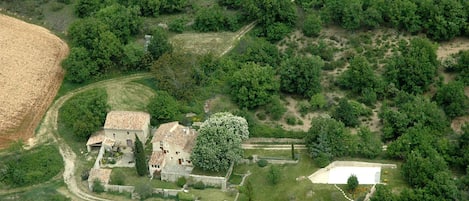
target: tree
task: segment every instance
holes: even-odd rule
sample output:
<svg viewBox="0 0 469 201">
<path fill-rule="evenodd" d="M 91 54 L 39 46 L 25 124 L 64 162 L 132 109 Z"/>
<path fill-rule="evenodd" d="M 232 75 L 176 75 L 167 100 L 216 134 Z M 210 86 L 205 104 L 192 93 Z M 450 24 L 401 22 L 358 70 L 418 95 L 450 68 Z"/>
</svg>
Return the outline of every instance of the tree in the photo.
<svg viewBox="0 0 469 201">
<path fill-rule="evenodd" d="M 98 130 L 103 126 L 106 116 L 109 107 L 107 103 L 107 92 L 103 89 L 95 89 L 85 92 L 81 93 L 64 103 L 64 104 L 60 110 L 60 122 L 64 122 L 65 126 L 71 129 L 73 133 L 78 139 L 83 140 L 87 139 L 92 133 Z"/>
<path fill-rule="evenodd" d="M 278 73 L 280 76 L 280 89 L 285 92 L 298 94 L 304 97 L 310 97 L 315 94 L 319 93 L 321 90 L 321 70 L 324 65 L 323 60 L 317 56 L 311 57 L 295 57 L 288 59 L 281 63 Z"/>
<path fill-rule="evenodd" d="M 246 62 L 254 62 L 260 65 L 269 65 L 275 68 L 281 63 L 280 54 L 276 46 L 262 38 L 245 36 L 241 39 L 238 44 L 232 51 L 233 55 L 231 56 L 234 60 L 245 63 Z"/>
<path fill-rule="evenodd" d="M 138 182 L 135 186 L 134 192 L 136 193 L 140 196 L 140 200 L 145 200 L 147 198 L 151 197 L 153 193 L 153 188 L 150 182 Z"/>
<path fill-rule="evenodd" d="M 243 151 L 241 148 L 241 142 L 249 136 L 247 121 L 243 118 L 232 115 L 229 113 L 218 113 L 211 116 L 210 118 L 203 122 L 198 132 L 199 132 L 191 157 L 194 166 L 201 168 L 204 170 L 218 172 L 227 170 L 231 164 L 231 163 L 236 162 L 241 159 Z"/>
<path fill-rule="evenodd" d="M 271 184 L 276 185 L 278 183 L 281 178 L 281 173 L 277 166 L 271 165 L 267 176 Z"/>
<path fill-rule="evenodd" d="M 267 104 L 271 99 L 272 95 L 276 94 L 279 89 L 279 84 L 277 78 L 276 80 L 274 70 L 269 66 L 263 67 L 257 64 L 253 63 L 247 63 L 243 65 L 241 69 L 234 73 L 230 81 L 231 95 L 234 101 L 241 107 L 249 108 L 253 108 Z"/>
<path fill-rule="evenodd" d="M 167 53 L 171 53 L 173 48 L 168 39 L 168 37 L 165 31 L 161 28 L 157 28 L 153 33 L 152 37 L 148 46 L 148 50 L 151 54 L 152 55 L 154 60 L 158 60 L 163 54 Z"/>
<path fill-rule="evenodd" d="M 148 166 L 146 160 L 143 144 L 140 140 L 136 134 L 135 136 L 134 149 L 135 165 L 137 172 L 137 173 L 139 176 L 143 176 L 148 174 Z"/>
<path fill-rule="evenodd" d="M 388 81 L 400 89 L 409 93 L 416 94 L 425 92 L 434 81 L 434 78 L 437 72 L 438 64 L 436 53 L 436 46 L 427 39 L 421 38 L 415 38 L 410 41 L 410 44 L 401 44 L 399 48 L 401 54 L 395 54 L 385 68 L 385 76 Z"/>
<path fill-rule="evenodd" d="M 139 11 L 137 7 L 126 7 L 116 3 L 99 10 L 96 14 L 96 18 L 103 22 L 105 24 L 109 26 L 109 30 L 118 38 L 120 39 L 121 43 L 125 44 L 129 41 L 131 36 L 137 34 L 142 24 L 142 20 L 139 16 Z"/>
<path fill-rule="evenodd" d="M 374 158 L 378 156 L 381 152 L 382 149 L 381 145 L 382 145 L 381 141 L 377 135 L 371 132 L 369 128 L 367 127 L 361 127 L 358 131 L 359 141 L 357 151 L 358 149 L 358 154 L 366 158 Z"/>
<path fill-rule="evenodd" d="M 334 157 L 341 156 L 345 156 L 348 151 L 347 144 L 349 136 L 346 133 L 345 127 L 343 123 L 331 118 L 322 117 L 312 119 L 311 123 L 311 127 L 305 137 L 305 143 L 309 153 L 310 153 L 313 158 L 317 158 L 326 159 L 329 161 Z"/>
<path fill-rule="evenodd" d="M 419 7 L 421 10 L 422 25 L 428 37 L 434 40 L 450 40 L 456 36 L 460 35 L 461 31 L 465 25 L 467 20 L 467 14 L 464 10 L 461 1 L 455 0 L 440 0 L 438 1 L 432 1 L 427 5 L 420 5 Z M 446 12 L 451 9 L 451 12 Z M 425 4 L 422 1 L 421 4 Z"/>
<path fill-rule="evenodd" d="M 72 47 L 83 47 L 89 50 L 94 49 L 95 45 L 94 43 L 96 38 L 98 38 L 103 33 L 109 30 L 108 25 L 97 19 L 92 17 L 88 17 L 90 18 L 79 19 L 73 22 L 70 26 L 68 30 L 68 34 Z"/>
<path fill-rule="evenodd" d="M 434 177 L 437 172 L 443 171 L 448 168 L 443 158 L 434 150 L 427 154 L 422 154 L 419 150 L 413 151 L 407 156 L 406 160 L 403 164 L 401 169 L 403 177 L 407 180 L 408 184 L 414 187 L 424 187 L 432 181 L 434 180 Z"/>
<path fill-rule="evenodd" d="M 342 1 L 343 11 L 342 16 L 341 23 L 340 23 L 342 27 L 348 30 L 355 30 L 359 28 L 360 28 L 362 19 L 362 12 L 363 14 L 362 5 L 362 0 L 349 0 L 345 1 Z"/>
<path fill-rule="evenodd" d="M 315 37 L 319 36 L 319 34 L 322 28 L 322 22 L 320 16 L 319 16 L 315 14 L 308 14 L 305 19 L 303 25 L 302 30 L 304 35 L 310 37 Z"/>
<path fill-rule="evenodd" d="M 89 49 L 90 55 L 96 62 L 99 68 L 99 72 L 104 74 L 105 73 L 119 64 L 122 58 L 123 46 L 119 39 L 110 31 L 106 31 L 100 34 L 97 38 L 94 39 L 93 43 L 94 45 L 92 49 Z"/>
<path fill-rule="evenodd" d="M 379 184 L 377 185 L 376 186 L 376 190 L 374 194 L 371 198 L 370 201 L 397 201 L 397 199 L 396 197 L 392 192 L 391 190 L 387 185 Z"/>
<path fill-rule="evenodd" d="M 77 0 L 76 4 L 74 8 L 75 13 L 78 17 L 83 18 L 90 16 L 102 8 L 103 4 L 101 1 L 102 0 Z"/>
<path fill-rule="evenodd" d="M 380 88 L 379 84 L 378 79 L 373 70 L 368 62 L 365 57 L 361 56 L 356 56 L 351 59 L 349 68 L 338 78 L 338 84 L 342 87 L 346 89 L 350 89 L 353 93 L 358 94 L 362 94 L 364 90 L 369 89 L 375 92 L 375 88 Z"/>
<path fill-rule="evenodd" d="M 291 150 L 292 160 L 295 160 L 296 156 L 295 158 L 295 153 L 294 144 L 291 144 Z"/>
<path fill-rule="evenodd" d="M 167 91 L 171 95 L 177 99 L 189 100 L 194 92 L 196 85 L 196 81 L 194 78 L 194 67 L 199 65 L 197 56 L 189 53 L 179 52 L 173 52 L 171 53 L 167 53 L 163 55 L 156 61 L 154 63 L 152 67 L 152 71 L 157 81 L 157 85 L 160 90 Z"/>
<path fill-rule="evenodd" d="M 359 183 L 358 179 L 356 175 L 353 174 L 349 176 L 347 180 L 347 189 L 352 192 L 358 187 Z"/>
<path fill-rule="evenodd" d="M 290 1 L 280 0 L 246 0 L 243 5 L 244 7 L 244 11 L 247 16 L 251 16 L 251 18 L 257 19 L 259 24 L 262 28 L 261 32 L 261 36 L 267 36 L 267 27 L 276 23 L 282 23 L 290 27 L 294 26 L 297 16 L 294 3 Z"/>
<path fill-rule="evenodd" d="M 469 98 L 465 95 L 464 88 L 464 84 L 460 82 L 455 82 L 453 81 L 440 87 L 437 91 L 433 98 L 437 102 L 440 107 L 442 107 L 448 117 L 453 118 L 467 114 L 469 107 Z"/>
<path fill-rule="evenodd" d="M 163 13 L 167 13 L 169 14 L 183 11 L 184 7 L 187 6 L 188 2 L 187 0 L 163 0 L 161 1 L 160 12 Z"/>
<path fill-rule="evenodd" d="M 342 122 L 347 126 L 352 127 L 358 126 L 360 122 L 358 118 L 359 116 L 358 111 L 351 105 L 347 99 L 344 98 L 339 101 L 339 105 L 338 106 L 335 110 L 333 114 L 333 117 L 338 120 Z"/>
<path fill-rule="evenodd" d="M 152 115 L 151 116 L 152 125 L 157 125 L 174 120 L 175 120 L 176 115 L 178 112 L 178 104 L 177 100 L 165 91 L 157 91 L 156 93 L 157 95 L 152 98 L 149 103 L 147 107 L 148 112 Z"/>
<path fill-rule="evenodd" d="M 149 66 L 144 63 L 145 57 L 145 53 L 143 49 L 140 45 L 132 44 L 128 44 L 123 47 L 123 57 L 121 63 L 122 61 L 122 67 L 121 69 L 125 71 L 136 71 L 143 70 L 147 71 L 149 70 Z"/>
<path fill-rule="evenodd" d="M 82 47 L 74 47 L 70 49 L 70 54 L 62 63 L 63 68 L 66 70 L 66 79 L 73 82 L 77 83 L 81 83 L 85 81 L 90 80 L 93 76 L 97 74 L 98 70 L 98 66 L 96 62 L 90 57 L 88 50 Z"/>
<path fill-rule="evenodd" d="M 194 29 L 202 32 L 219 31 L 235 31 L 239 26 L 238 20 L 238 16 L 234 15 L 228 13 L 223 11 L 219 6 L 210 6 L 212 7 L 201 8 L 196 14 L 195 21 L 193 25 Z"/>
</svg>

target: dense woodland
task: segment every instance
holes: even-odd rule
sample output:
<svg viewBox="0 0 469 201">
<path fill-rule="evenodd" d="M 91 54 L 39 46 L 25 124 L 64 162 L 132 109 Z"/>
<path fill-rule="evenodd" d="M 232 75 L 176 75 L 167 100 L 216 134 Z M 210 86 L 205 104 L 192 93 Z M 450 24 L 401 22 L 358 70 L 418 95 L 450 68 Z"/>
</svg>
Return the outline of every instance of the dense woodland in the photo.
<svg viewBox="0 0 469 201">
<path fill-rule="evenodd" d="M 74 13 L 78 18 L 69 26 L 67 38 L 71 47 L 70 55 L 63 63 L 66 73 L 66 81 L 72 83 L 87 83 L 102 79 L 109 73 L 152 72 L 158 95 L 151 100 L 147 110 L 151 113 L 153 125 L 175 120 L 188 124 L 192 123 L 183 114 L 194 113 L 202 119 L 207 118 L 202 110 L 203 101 L 217 94 L 227 95 L 235 105 L 229 112 L 246 119 L 251 137 L 281 137 L 304 138 L 309 154 L 319 166 L 323 167 L 339 157 L 376 158 L 392 159 L 402 163 L 402 174 L 410 188 L 397 192 L 379 184 L 372 201 L 469 200 L 469 124 L 458 133 L 450 127 L 451 120 L 469 114 L 469 100 L 463 91 L 469 84 L 469 50 L 462 51 L 442 60 L 437 57 L 438 42 L 469 36 L 469 1 L 459 0 L 299 0 L 292 2 L 288 0 L 218 0 L 216 4 L 200 4 L 190 0 L 76 0 L 74 4 Z M 177 44 L 171 43 L 168 35 L 184 32 L 202 32 L 235 31 L 254 20 L 257 26 L 240 40 L 232 51 L 221 57 L 210 54 L 202 55 L 181 51 Z M 107 107 L 105 90 L 79 95 L 62 108 L 61 119 L 80 138 L 85 139 L 103 123 Z M 333 46 L 330 41 L 339 40 L 330 36 L 330 40 L 320 39 L 305 46 L 290 40 L 298 30 L 307 41 L 316 40 L 324 28 L 338 26 L 354 34 L 381 29 L 391 29 L 408 37 L 391 44 L 381 45 L 368 34 L 346 41 L 347 49 Z M 298 100 L 297 108 L 302 115 L 318 111 L 327 115 L 311 119 L 311 129 L 307 131 L 287 130 L 280 126 L 261 123 L 267 121 L 285 121 L 289 124 L 304 124 L 301 120 L 286 117 L 285 96 L 291 96 Z M 205 128 L 196 143 L 194 165 L 200 164 L 202 153 L 209 153 L 214 140 L 229 138 L 230 143 L 242 141 L 242 137 L 230 133 L 225 136 L 209 135 L 215 131 Z M 178 17 L 168 24 L 168 29 L 145 25 L 145 20 L 164 15 L 186 13 L 194 18 Z M 381 126 L 379 131 L 371 131 L 364 122 L 372 116 L 373 110 L 377 110 Z M 229 162 L 239 160 L 242 152 L 237 144 L 226 144 L 234 148 L 225 156 L 212 156 L 227 158 Z M 146 34 L 154 35 L 146 51 L 134 41 Z M 227 169 L 228 161 L 203 168 L 215 171 Z M 221 115 L 211 116 L 204 124 L 220 121 Z M 454 75 L 452 80 L 444 82 L 441 73 Z M 331 95 L 338 91 L 345 95 L 339 97 Z M 331 77 L 331 72 L 338 70 L 339 74 Z M 387 145 L 387 151 L 382 151 L 382 145 Z"/>
</svg>

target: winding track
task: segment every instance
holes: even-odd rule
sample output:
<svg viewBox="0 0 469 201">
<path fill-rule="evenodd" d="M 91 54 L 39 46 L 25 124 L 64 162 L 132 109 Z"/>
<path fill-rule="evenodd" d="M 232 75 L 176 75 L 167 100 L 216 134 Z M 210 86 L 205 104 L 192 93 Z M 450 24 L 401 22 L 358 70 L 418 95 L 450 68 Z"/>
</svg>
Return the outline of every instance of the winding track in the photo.
<svg viewBox="0 0 469 201">
<path fill-rule="evenodd" d="M 46 142 L 51 139 L 58 144 L 60 153 L 62 155 L 64 162 L 64 166 L 63 179 L 69 190 L 72 194 L 81 200 L 90 201 L 110 201 L 110 200 L 94 196 L 78 187 L 78 184 L 75 175 L 76 170 L 75 163 L 77 156 L 66 142 L 58 135 L 58 112 L 65 102 L 77 94 L 100 87 L 105 87 L 113 84 L 130 82 L 135 80 L 149 78 L 153 75 L 149 73 L 141 73 L 132 75 L 110 79 L 97 82 L 74 90 L 69 92 L 55 101 L 50 107 L 45 115 L 41 124 L 34 138 L 36 139 L 36 144 L 41 144 Z M 240 29 L 232 41 L 232 44 L 236 42 L 255 26 L 256 22 L 253 22 Z M 234 44 L 219 55 L 222 56 L 232 49 Z"/>
</svg>

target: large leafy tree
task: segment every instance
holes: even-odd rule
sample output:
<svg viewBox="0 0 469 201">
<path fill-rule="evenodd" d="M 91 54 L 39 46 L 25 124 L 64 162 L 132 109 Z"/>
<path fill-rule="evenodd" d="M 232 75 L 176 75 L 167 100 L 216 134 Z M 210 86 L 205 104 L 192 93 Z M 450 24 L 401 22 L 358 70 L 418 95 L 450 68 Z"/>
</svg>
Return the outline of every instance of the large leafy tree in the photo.
<svg viewBox="0 0 469 201">
<path fill-rule="evenodd" d="M 467 18 L 467 14 L 462 5 L 461 1 L 455 0 L 437 0 L 435 1 L 417 1 L 419 8 L 420 16 L 422 19 L 422 26 L 426 33 L 431 39 L 436 40 L 450 40 L 456 36 L 460 35 L 461 31 L 466 24 Z"/>
<path fill-rule="evenodd" d="M 163 54 L 172 52 L 173 48 L 171 44 L 165 31 L 161 28 L 158 28 L 153 32 L 152 37 L 148 46 L 148 50 L 152 56 L 154 60 L 156 60 L 160 58 Z"/>
<path fill-rule="evenodd" d="M 72 46 L 76 47 L 80 46 L 85 48 L 89 50 L 94 48 L 94 43 L 96 38 L 98 38 L 103 33 L 109 30 L 109 26 L 99 20 L 95 18 L 89 18 L 79 19 L 73 22 L 70 26 L 68 30 L 68 35 L 70 39 Z"/>
<path fill-rule="evenodd" d="M 147 109 L 151 115 L 151 120 L 153 125 L 157 125 L 163 123 L 174 120 L 178 111 L 178 104 L 177 100 L 165 91 L 157 91 L 156 96 L 153 97 L 150 101 L 147 107 Z"/>
<path fill-rule="evenodd" d="M 86 139 L 94 132 L 98 130 L 103 126 L 106 116 L 109 107 L 107 103 L 107 92 L 103 89 L 95 89 L 85 92 L 81 93 L 66 102 L 60 110 L 60 122 L 63 122 L 67 127 L 71 129 L 73 133 L 77 136 L 77 138 L 82 140 Z"/>
<path fill-rule="evenodd" d="M 342 73 L 338 79 L 338 84 L 345 89 L 349 89 L 356 94 L 362 94 L 366 89 L 370 89 L 374 91 L 376 88 L 380 87 L 378 79 L 373 70 L 368 62 L 365 57 L 360 56 L 356 56 L 351 59 L 349 68 L 343 73 Z"/>
<path fill-rule="evenodd" d="M 205 170 L 218 172 L 227 170 L 232 163 L 240 160 L 242 156 L 243 152 L 241 145 L 242 140 L 248 138 L 249 134 L 247 122 L 245 119 L 228 113 L 217 113 L 213 115 L 203 123 L 198 131 L 198 134 L 191 158 L 193 162 L 194 166 L 201 168 Z"/>
<path fill-rule="evenodd" d="M 437 102 L 440 107 L 442 107 L 448 117 L 453 118 L 466 114 L 469 108 L 469 98 L 465 95 L 464 88 L 464 84 L 460 82 L 450 82 L 442 86 L 438 89 L 433 99 Z"/>
<path fill-rule="evenodd" d="M 437 72 L 438 64 L 436 53 L 436 45 L 435 45 L 427 39 L 421 38 L 415 38 L 410 41 L 410 44 L 402 43 L 399 48 L 400 52 L 394 55 L 386 66 L 385 76 L 389 82 L 395 84 L 398 88 L 407 92 L 416 94 L 425 92 L 433 82 Z"/>
<path fill-rule="evenodd" d="M 322 117 L 312 119 L 311 123 L 311 127 L 307 134 L 306 133 L 305 141 L 308 151 L 312 156 L 314 158 L 322 156 L 327 156 L 330 161 L 334 157 L 347 155 L 347 146 L 349 138 L 343 123 L 331 118 Z"/>
<path fill-rule="evenodd" d="M 324 65 L 324 63 L 321 58 L 317 56 L 311 57 L 296 57 L 285 60 L 280 66 L 278 72 L 280 76 L 280 82 L 281 90 L 289 93 L 293 93 L 301 95 L 305 97 L 310 97 L 315 94 L 321 92 L 321 85 L 320 80 L 321 70 Z"/>
<path fill-rule="evenodd" d="M 404 177 L 411 186 L 416 187 L 424 187 L 428 184 L 433 180 L 436 173 L 442 171 L 446 170 L 447 168 L 446 162 L 444 160 L 439 154 L 435 152 L 427 154 L 423 154 L 418 151 L 412 151 L 407 158 L 406 162 L 402 166 L 402 173 Z"/>
<path fill-rule="evenodd" d="M 277 93 L 279 89 L 279 82 L 275 77 L 275 73 L 271 66 L 261 66 L 255 63 L 245 63 L 241 69 L 234 73 L 230 81 L 231 95 L 233 99 L 240 107 L 247 108 L 253 108 L 267 104 L 271 99 L 271 97 Z"/>
<path fill-rule="evenodd" d="M 98 66 L 96 62 L 90 57 L 89 52 L 85 48 L 81 47 L 75 47 L 71 49 L 70 54 L 62 63 L 63 68 L 66 70 L 66 79 L 77 83 L 81 83 L 85 81 L 90 79 L 92 76 L 96 75 L 98 70 Z"/>
<path fill-rule="evenodd" d="M 359 114 L 357 110 L 351 105 L 347 99 L 344 98 L 340 100 L 338 105 L 333 114 L 333 117 L 338 120 L 342 122 L 347 126 L 352 127 L 358 126 L 360 122 L 359 119 Z"/>
<path fill-rule="evenodd" d="M 76 2 L 75 9 L 75 13 L 78 17 L 82 18 L 90 16 L 99 10 L 103 7 L 103 3 L 102 0 L 77 0 Z"/>
<path fill-rule="evenodd" d="M 96 18 L 100 20 L 105 24 L 109 26 L 111 32 L 124 44 L 129 41 L 131 36 L 137 34 L 140 28 L 142 21 L 139 15 L 139 11 L 137 7 L 126 7 L 119 4 L 114 4 L 104 8 L 100 10 L 96 13 Z"/>
<path fill-rule="evenodd" d="M 278 67 L 281 62 L 280 55 L 278 49 L 275 45 L 270 43 L 262 38 L 252 37 L 246 36 L 241 39 L 239 43 L 232 51 L 232 56 L 235 60 L 243 62 L 255 62 L 261 65 L 269 65 L 275 68 Z"/>
<path fill-rule="evenodd" d="M 166 91 L 170 94 L 177 99 L 183 99 L 188 100 L 193 95 L 196 83 L 194 77 L 194 72 L 193 68 L 198 66 L 198 57 L 189 53 L 179 52 L 173 52 L 171 53 L 167 53 L 163 55 L 156 61 L 154 63 L 152 67 L 152 71 L 157 81 L 158 88 Z"/>
</svg>

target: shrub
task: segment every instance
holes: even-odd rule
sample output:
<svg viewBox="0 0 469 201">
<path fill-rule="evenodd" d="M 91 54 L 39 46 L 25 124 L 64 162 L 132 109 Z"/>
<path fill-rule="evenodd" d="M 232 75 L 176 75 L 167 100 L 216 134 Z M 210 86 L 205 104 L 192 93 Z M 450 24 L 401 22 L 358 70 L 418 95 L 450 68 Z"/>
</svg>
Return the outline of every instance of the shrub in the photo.
<svg viewBox="0 0 469 201">
<path fill-rule="evenodd" d="M 183 187 L 187 182 L 187 181 L 185 177 L 179 177 L 176 183 L 178 185 L 176 186 Z"/>
<path fill-rule="evenodd" d="M 178 18 L 176 19 L 171 22 L 170 22 L 168 26 L 170 31 L 178 33 L 182 33 L 184 31 L 185 27 L 186 19 L 182 18 Z"/>
<path fill-rule="evenodd" d="M 297 104 L 297 108 L 301 115 L 306 115 L 309 111 L 311 107 L 311 104 L 306 101 L 299 101 Z"/>
<path fill-rule="evenodd" d="M 251 155 L 249 156 L 248 157 L 249 160 L 253 160 L 253 156 Z"/>
<path fill-rule="evenodd" d="M 276 185 L 279 181 L 281 178 L 281 173 L 277 166 L 272 165 L 271 164 L 270 169 L 267 176 L 268 176 L 268 178 L 271 183 L 271 184 Z"/>
<path fill-rule="evenodd" d="M 274 96 L 273 98 L 272 96 L 272 100 L 266 107 L 266 109 L 270 116 L 272 120 L 280 120 L 282 116 L 283 116 L 287 109 L 285 107 L 278 96 Z"/>
<path fill-rule="evenodd" d="M 276 42 L 284 38 L 285 37 L 290 33 L 292 29 L 290 27 L 283 23 L 275 23 L 273 24 L 268 26 L 267 29 L 266 39 L 271 42 Z"/>
<path fill-rule="evenodd" d="M 286 117 L 286 123 L 289 125 L 296 125 L 296 117 L 294 116 L 290 116 L 290 115 Z"/>
<path fill-rule="evenodd" d="M 99 179 L 95 179 L 94 181 L 93 179 L 92 191 L 98 193 L 100 193 L 104 192 L 105 188 L 104 190 L 104 187 Z"/>
<path fill-rule="evenodd" d="M 264 167 L 268 165 L 268 161 L 264 159 L 260 159 L 262 160 L 257 161 L 257 165 L 260 167 Z"/>
<path fill-rule="evenodd" d="M 192 186 L 193 188 L 202 190 L 205 189 L 206 186 L 205 185 L 202 181 L 201 181 L 194 183 Z"/>
<path fill-rule="evenodd" d="M 315 160 L 318 166 L 322 168 L 326 167 L 331 161 L 330 162 L 330 158 L 327 154 L 323 153 L 322 154 L 321 152 Z"/>
<path fill-rule="evenodd" d="M 355 175 L 351 174 L 353 175 L 350 175 L 347 181 L 347 188 L 349 191 L 353 191 L 357 188 L 359 184 L 358 179 Z"/>
<path fill-rule="evenodd" d="M 305 36 L 312 37 L 312 36 L 316 37 L 320 35 L 319 34 L 322 28 L 322 22 L 319 16 L 314 14 L 309 14 L 308 16 L 307 14 L 305 21 L 304 21 L 302 30 Z"/>
<path fill-rule="evenodd" d="M 260 112 L 256 114 L 257 118 L 260 120 L 265 120 L 266 119 L 266 115 L 265 112 Z"/>
<path fill-rule="evenodd" d="M 321 93 L 317 93 L 311 97 L 310 104 L 312 109 L 319 110 L 317 109 L 322 109 L 326 106 L 327 102 L 325 96 Z"/>
<path fill-rule="evenodd" d="M 152 196 L 153 192 L 153 189 L 150 183 L 146 182 L 140 182 L 136 184 L 135 188 L 135 192 L 139 195 L 141 200 L 143 200 Z"/>
<path fill-rule="evenodd" d="M 89 175 L 89 171 L 87 170 L 83 170 L 81 174 L 81 178 L 83 182 L 84 181 L 88 180 Z"/>
</svg>

